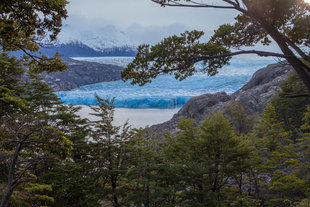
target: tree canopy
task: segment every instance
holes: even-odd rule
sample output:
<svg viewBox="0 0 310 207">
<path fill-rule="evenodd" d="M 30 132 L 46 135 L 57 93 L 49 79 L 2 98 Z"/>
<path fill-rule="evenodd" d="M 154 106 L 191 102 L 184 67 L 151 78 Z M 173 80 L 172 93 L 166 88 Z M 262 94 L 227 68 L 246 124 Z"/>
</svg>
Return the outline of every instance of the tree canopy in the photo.
<svg viewBox="0 0 310 207">
<path fill-rule="evenodd" d="M 159 74 L 173 74 L 176 79 L 182 80 L 196 72 L 194 64 L 202 60 L 204 67 L 203 71 L 211 75 L 215 75 L 219 69 L 228 64 L 230 60 L 233 56 L 245 54 L 255 54 L 259 56 L 270 56 L 285 59 L 292 65 L 294 69 L 303 81 L 310 94 L 310 68 L 308 63 L 310 60 L 309 54 L 310 38 L 310 5 L 302 0 L 221 0 L 216 3 L 206 0 L 200 1 L 200 3 L 190 0 L 151 0 L 164 7 L 170 6 L 175 7 L 210 8 L 216 9 L 237 10 L 239 13 L 235 19 L 235 24 L 226 24 L 222 25 L 215 31 L 213 36 L 205 43 L 199 42 L 204 33 L 197 31 L 187 31 L 179 36 L 176 35 L 166 38 L 159 43 L 153 46 L 147 45 L 139 45 L 138 52 L 135 58 L 122 73 L 122 80 L 127 80 L 132 79 L 132 83 L 142 85 L 149 82 Z M 252 48 L 245 50 L 244 47 L 251 47 L 260 44 L 268 46 L 271 42 L 275 42 L 278 46 L 281 52 L 275 52 L 256 50 Z"/>
<path fill-rule="evenodd" d="M 26 61 L 30 65 L 30 69 L 41 72 L 42 71 L 63 71 L 66 67 L 61 62 L 59 58 L 59 54 L 55 54 L 55 57 L 51 58 L 40 54 L 34 53 L 39 51 L 39 46 L 43 44 L 48 44 L 56 39 L 57 36 L 61 29 L 62 23 L 62 19 L 67 17 L 67 12 L 65 8 L 68 2 L 65 0 L 35 0 L 37 1 L 29 0 L 6 0 L 4 1 L 0 1 L 0 47 L 2 52 L 18 51 L 22 50 L 25 55 Z"/>
</svg>

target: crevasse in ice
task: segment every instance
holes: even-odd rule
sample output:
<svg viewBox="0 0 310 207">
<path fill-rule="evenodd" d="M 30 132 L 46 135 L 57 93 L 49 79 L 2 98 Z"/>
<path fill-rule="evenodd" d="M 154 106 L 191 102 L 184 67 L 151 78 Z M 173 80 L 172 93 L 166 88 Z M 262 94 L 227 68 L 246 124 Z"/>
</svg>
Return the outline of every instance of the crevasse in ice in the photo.
<svg viewBox="0 0 310 207">
<path fill-rule="evenodd" d="M 61 98 L 61 100 L 68 104 L 91 105 L 96 104 L 95 94 L 103 98 L 115 98 L 115 107 L 136 108 L 175 108 L 184 105 L 191 97 L 207 93 L 213 93 L 221 91 L 232 93 L 242 87 L 251 77 L 254 72 L 258 69 L 276 61 L 272 59 L 262 59 L 260 60 L 248 58 L 250 59 L 233 59 L 230 65 L 220 70 L 219 74 L 211 77 L 204 74 L 197 74 L 182 81 L 175 80 L 173 76 L 162 75 L 152 81 L 153 82 L 141 87 L 140 86 L 132 85 L 128 82 L 118 81 L 106 82 L 83 86 L 77 89 L 70 91 L 56 92 L 57 96 Z M 77 58 L 75 59 L 120 65 L 124 66 L 134 58 L 126 57 L 106 57 L 100 58 L 97 57 L 93 58 Z M 196 67 L 200 67 L 199 63 Z"/>
</svg>

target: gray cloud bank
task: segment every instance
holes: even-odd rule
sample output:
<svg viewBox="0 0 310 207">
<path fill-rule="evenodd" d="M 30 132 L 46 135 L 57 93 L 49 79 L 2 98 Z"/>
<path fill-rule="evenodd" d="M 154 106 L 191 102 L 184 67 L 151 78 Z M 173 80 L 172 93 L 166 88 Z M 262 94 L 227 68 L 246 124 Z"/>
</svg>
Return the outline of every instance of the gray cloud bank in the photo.
<svg viewBox="0 0 310 207">
<path fill-rule="evenodd" d="M 139 44 L 155 44 L 165 37 L 184 32 L 184 31 L 193 29 L 202 30 L 209 34 L 221 24 L 233 22 L 233 17 L 237 14 L 231 11 L 208 9 L 171 8 L 163 8 L 149 0 L 90 0 L 86 1 L 82 0 L 71 0 L 67 8 L 69 17 L 64 23 L 63 30 L 58 40 L 65 42 L 79 40 L 93 45 L 93 47 L 105 44 L 105 47 L 112 45 L 120 46 L 125 44 L 135 46 Z"/>
</svg>

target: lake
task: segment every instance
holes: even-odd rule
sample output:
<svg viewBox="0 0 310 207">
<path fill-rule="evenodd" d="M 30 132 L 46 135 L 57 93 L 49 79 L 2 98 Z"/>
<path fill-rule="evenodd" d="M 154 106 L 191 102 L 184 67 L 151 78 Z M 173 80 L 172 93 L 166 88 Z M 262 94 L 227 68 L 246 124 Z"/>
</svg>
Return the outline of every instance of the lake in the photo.
<svg viewBox="0 0 310 207">
<path fill-rule="evenodd" d="M 136 85 L 131 85 L 129 81 L 125 82 L 120 80 L 116 81 L 98 83 L 89 85 L 82 86 L 71 91 L 62 91 L 55 93 L 63 101 L 68 104 L 87 105 L 95 105 L 97 101 L 94 94 L 96 94 L 102 98 L 107 99 L 115 98 L 114 105 L 119 108 L 141 108 L 145 109 L 149 108 L 172 109 L 181 107 L 192 97 L 207 93 L 214 93 L 223 91 L 230 94 L 236 91 L 249 81 L 254 72 L 267 65 L 275 62 L 275 59 L 233 59 L 229 65 L 219 70 L 218 74 L 214 76 L 209 76 L 200 72 L 182 81 L 175 80 L 174 76 L 170 75 L 163 75 L 159 76 L 151 82 L 141 87 Z M 74 58 L 74 59 L 101 63 L 106 63 L 125 66 L 125 64 L 130 62 L 134 58 L 130 57 L 95 57 L 81 58 Z M 196 64 L 197 70 L 200 70 L 202 66 L 198 64 Z"/>
<path fill-rule="evenodd" d="M 113 124 L 117 126 L 123 125 L 127 120 L 131 126 L 137 128 L 149 126 L 161 123 L 171 119 L 174 114 L 178 112 L 179 108 L 171 109 L 142 109 L 122 108 L 115 108 L 114 120 Z M 82 107 L 80 111 L 77 113 L 83 118 L 87 118 L 92 121 L 98 120 L 97 119 L 97 117 L 88 114 L 93 112 L 90 108 L 89 106 L 83 105 L 78 105 Z"/>
<path fill-rule="evenodd" d="M 276 60 L 269 58 L 258 58 L 253 56 L 244 58 L 233 58 L 231 64 L 219 70 L 218 74 L 211 77 L 201 72 L 194 75 L 181 82 L 174 79 L 174 76 L 162 75 L 155 79 L 150 83 L 142 87 L 136 85 L 132 85 L 128 82 L 116 81 L 99 83 L 88 85 L 69 91 L 64 91 L 56 92 L 56 95 L 63 101 L 68 104 L 83 105 L 80 114 L 83 117 L 93 120 L 94 118 L 89 115 L 90 109 L 86 105 L 96 105 L 95 93 L 102 98 L 110 99 L 115 98 L 114 104 L 116 108 L 115 113 L 115 125 L 122 125 L 127 119 L 133 127 L 144 127 L 164 122 L 172 118 L 173 114 L 177 113 L 180 108 L 192 97 L 207 93 L 213 93 L 221 91 L 231 94 L 240 88 L 249 81 L 254 72 L 268 65 L 276 62 Z M 81 57 L 72 59 L 101 63 L 118 65 L 124 67 L 133 60 L 133 57 Z M 201 69 L 201 64 L 196 64 L 197 70 Z"/>
</svg>

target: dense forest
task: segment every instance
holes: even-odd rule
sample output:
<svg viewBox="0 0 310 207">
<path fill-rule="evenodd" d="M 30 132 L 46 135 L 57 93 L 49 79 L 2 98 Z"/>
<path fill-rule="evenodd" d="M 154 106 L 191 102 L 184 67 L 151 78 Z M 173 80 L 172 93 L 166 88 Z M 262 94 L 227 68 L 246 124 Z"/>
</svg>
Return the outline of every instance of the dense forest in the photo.
<svg viewBox="0 0 310 207">
<path fill-rule="evenodd" d="M 179 125 L 180 132 L 175 136 L 169 134 L 159 135 L 153 133 L 148 129 L 134 129 L 127 123 L 122 126 L 113 126 L 113 100 L 103 100 L 98 96 L 98 107 L 93 107 L 93 114 L 99 117 L 99 121 L 92 122 L 78 117 L 75 113 L 79 108 L 72 106 L 63 105 L 48 86 L 31 73 L 32 81 L 24 81 L 20 79 L 23 70 L 15 58 L 2 54 L 1 59 L 1 150 L 1 181 L 2 201 L 8 202 L 7 206 L 309 206 L 310 168 L 310 114 L 310 97 L 287 97 L 287 94 L 305 93 L 306 89 L 296 74 L 292 74 L 281 86 L 282 90 L 266 109 L 262 117 L 256 116 L 248 117 L 239 102 L 233 102 L 222 111 L 212 113 L 198 126 L 190 119 L 181 121 Z"/>
<path fill-rule="evenodd" d="M 38 57 L 32 54 L 40 49 L 35 40 L 49 35 L 50 40 L 55 39 L 61 28 L 61 19 L 66 17 L 65 6 L 67 2 L 63 0 L 50 1 L 46 0 L 30 1 L 9 0 L 0 3 L 1 17 L 0 41 L 1 45 L 0 62 L 0 207 L 72 206 L 79 207 L 85 206 L 98 207 L 104 206 L 183 207 L 226 207 L 258 207 L 262 206 L 275 207 L 310 207 L 310 99 L 307 88 L 298 73 L 293 73 L 281 85 L 281 89 L 262 114 L 248 116 L 239 102 L 231 102 L 225 109 L 209 114 L 201 124 L 191 119 L 180 120 L 178 134 L 156 134 L 149 129 L 133 129 L 128 122 L 121 126 L 112 125 L 114 115 L 113 100 L 104 100 L 97 96 L 98 105 L 91 108 L 98 121 L 90 121 L 75 115 L 79 108 L 72 105 L 64 105 L 38 76 L 41 71 L 61 71 L 66 70 L 58 54 L 53 58 L 42 55 Z M 25 56 L 20 59 L 10 56 L 8 51 L 24 51 Z M 35 12 L 40 10 L 46 18 Z"/>
</svg>

